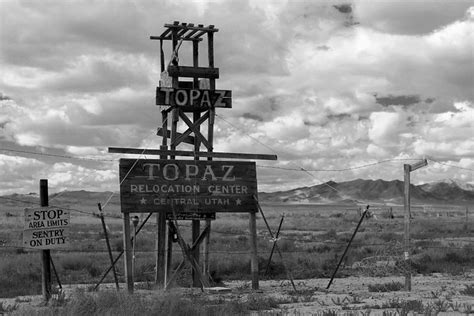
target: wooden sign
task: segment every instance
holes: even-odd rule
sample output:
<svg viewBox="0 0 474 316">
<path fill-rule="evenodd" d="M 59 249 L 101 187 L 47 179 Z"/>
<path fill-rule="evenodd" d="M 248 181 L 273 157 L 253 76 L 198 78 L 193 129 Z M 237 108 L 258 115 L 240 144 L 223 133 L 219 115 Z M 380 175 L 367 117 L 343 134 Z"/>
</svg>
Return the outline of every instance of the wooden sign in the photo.
<svg viewBox="0 0 474 316">
<path fill-rule="evenodd" d="M 167 213 L 166 219 L 169 220 L 215 220 L 216 218 L 216 213 L 212 213 L 192 212 L 180 212 L 175 214 L 171 213 Z"/>
<path fill-rule="evenodd" d="M 38 249 L 50 249 L 61 248 L 69 245 L 70 221 L 70 215 L 69 211 L 51 207 L 40 207 L 42 208 L 25 209 L 25 218 L 23 236 L 23 246 Z"/>
<path fill-rule="evenodd" d="M 120 191 L 122 212 L 156 212 L 163 211 L 172 212 L 254 212 L 256 208 L 257 184 L 255 162 L 229 161 L 164 160 L 144 159 L 120 159 Z"/>
<path fill-rule="evenodd" d="M 183 88 L 177 89 L 161 87 L 157 87 L 156 94 L 156 105 L 173 106 L 178 106 L 190 110 L 195 110 L 213 108 L 232 108 L 232 90 L 215 90 L 193 89 L 185 89 Z"/>
</svg>

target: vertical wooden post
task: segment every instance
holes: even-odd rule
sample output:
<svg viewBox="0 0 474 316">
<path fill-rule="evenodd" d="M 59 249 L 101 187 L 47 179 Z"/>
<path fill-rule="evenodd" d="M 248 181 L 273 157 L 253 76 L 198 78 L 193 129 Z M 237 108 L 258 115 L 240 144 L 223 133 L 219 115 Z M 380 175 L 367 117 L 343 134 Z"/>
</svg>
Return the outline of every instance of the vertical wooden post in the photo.
<svg viewBox="0 0 474 316">
<path fill-rule="evenodd" d="M 46 249 L 41 251 L 42 265 L 42 293 L 44 301 L 48 301 L 51 297 L 51 264 L 50 266 L 51 258 L 50 249 Z M 45 207 L 49 206 L 48 191 L 48 179 L 40 179 L 40 203 L 41 207 Z"/>
<path fill-rule="evenodd" d="M 211 225 L 211 220 L 206 220 L 206 225 L 210 228 L 205 238 L 204 245 L 204 254 L 203 273 L 209 281 L 210 275 L 209 276 L 210 257 L 210 247 Z M 213 32 L 207 32 L 208 40 L 208 61 L 209 67 L 214 67 L 214 41 Z M 214 126 L 215 113 L 215 109 L 211 108 L 213 109 L 209 109 L 208 130 L 208 141 L 211 146 L 213 146 Z M 215 91 L 215 79 L 210 79 L 210 89 Z M 213 148 L 207 151 L 213 152 Z M 213 160 L 209 156 L 208 161 Z"/>
<path fill-rule="evenodd" d="M 192 220 L 192 236 L 193 244 L 197 240 L 200 234 L 200 220 Z M 199 67 L 198 41 L 193 41 L 193 67 Z M 192 272 L 193 286 L 196 287 L 201 287 L 201 281 L 197 273 L 193 269 Z M 199 265 L 200 259 L 200 248 L 201 247 L 197 246 L 192 253 L 192 255 L 196 263 Z M 198 137 L 195 137 L 194 150 L 196 152 L 200 151 L 200 142 Z M 196 111 L 193 114 L 193 121 L 194 123 L 199 120 L 200 116 L 200 112 Z M 193 82 L 194 88 L 199 88 L 199 82 L 198 78 L 194 78 Z M 199 160 L 199 157 L 195 157 L 194 160 Z M 200 130 L 200 126 L 197 126 L 197 130 Z"/>
<path fill-rule="evenodd" d="M 404 250 L 405 272 L 405 291 L 411 291 L 411 274 L 410 251 L 410 176 L 411 166 L 408 164 L 404 164 Z"/>
<path fill-rule="evenodd" d="M 166 216 L 166 212 L 159 212 L 156 214 L 157 226 L 156 256 L 156 267 L 155 284 L 161 284 L 165 287 L 166 281 L 165 283 L 167 271 L 166 266 L 167 268 L 166 247 L 167 233 Z M 162 111 L 162 131 L 163 129 L 162 146 L 159 148 L 165 151 L 167 148 L 168 115 L 166 111 Z M 167 159 L 167 155 L 161 155 L 159 159 Z"/>
<path fill-rule="evenodd" d="M 259 290 L 258 262 L 257 241 L 256 216 L 256 212 L 249 212 L 249 221 L 250 239 L 251 261 L 251 267 L 252 289 L 254 290 Z"/>
<path fill-rule="evenodd" d="M 210 274 L 209 270 L 210 264 L 210 254 L 209 256 L 210 250 L 210 238 L 211 220 L 206 220 L 206 226 L 210 228 L 209 229 L 206 235 L 203 245 L 203 257 L 204 255 L 203 262 L 203 274 L 206 279 L 206 280 L 210 280 Z"/>
<path fill-rule="evenodd" d="M 123 243 L 124 241 L 125 263 L 125 275 L 127 286 L 128 291 L 131 295 L 134 290 L 134 284 L 132 266 L 132 245 L 131 241 L 130 222 L 130 214 L 126 211 L 123 215 L 123 227 L 124 235 L 123 233 L 124 238 Z"/>
</svg>

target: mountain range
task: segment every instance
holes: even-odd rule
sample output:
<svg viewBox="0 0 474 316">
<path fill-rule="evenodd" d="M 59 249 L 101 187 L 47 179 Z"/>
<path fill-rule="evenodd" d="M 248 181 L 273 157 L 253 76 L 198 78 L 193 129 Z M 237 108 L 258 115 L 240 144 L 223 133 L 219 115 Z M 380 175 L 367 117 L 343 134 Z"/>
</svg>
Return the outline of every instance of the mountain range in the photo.
<svg viewBox="0 0 474 316">
<path fill-rule="evenodd" d="M 357 179 L 350 181 L 337 183 L 332 181 L 317 185 L 308 187 L 302 187 L 286 191 L 282 191 L 269 193 L 259 193 L 259 200 L 269 202 L 306 203 L 358 203 L 366 201 L 390 203 L 403 203 L 404 195 L 404 182 L 399 180 L 386 181 L 384 180 L 371 180 Z M 474 186 L 468 184 L 462 186 L 451 180 L 446 180 L 440 182 L 418 185 L 410 184 L 410 193 L 411 201 L 415 203 L 428 203 L 435 204 L 439 203 L 460 204 L 474 204 Z"/>
<path fill-rule="evenodd" d="M 403 204 L 404 192 L 404 182 L 399 180 L 386 181 L 382 180 L 371 180 L 358 179 L 350 181 L 337 183 L 333 181 L 308 187 L 302 187 L 289 190 L 268 193 L 259 192 L 259 202 L 298 203 L 311 203 L 320 204 L 341 203 L 348 204 L 372 202 Z M 474 205 L 474 185 L 460 185 L 450 179 L 439 182 L 417 185 L 410 184 L 411 203 L 436 204 L 449 204 Z M 77 204 L 88 205 L 96 209 L 99 202 L 109 201 L 109 204 L 119 207 L 120 203 L 119 192 L 93 192 L 81 190 L 82 191 L 64 191 L 50 195 L 51 205 L 58 204 L 62 205 L 66 204 L 73 205 Z M 14 206 L 20 201 L 28 203 L 38 203 L 39 199 L 37 192 L 27 194 L 15 194 L 4 196 L 0 203 L 4 206 Z"/>
</svg>

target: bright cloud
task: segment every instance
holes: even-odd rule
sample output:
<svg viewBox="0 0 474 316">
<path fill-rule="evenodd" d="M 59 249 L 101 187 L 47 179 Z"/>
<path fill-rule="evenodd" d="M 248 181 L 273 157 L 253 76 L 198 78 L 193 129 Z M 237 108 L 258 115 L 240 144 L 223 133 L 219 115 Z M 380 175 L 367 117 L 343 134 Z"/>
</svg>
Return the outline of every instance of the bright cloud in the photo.
<svg viewBox="0 0 474 316">
<path fill-rule="evenodd" d="M 258 163 L 267 166 L 295 169 L 325 170 L 356 166 L 391 158 L 404 159 L 428 156 L 445 164 L 433 164 L 416 175 L 420 182 L 451 178 L 464 182 L 474 182 L 471 172 L 453 167 L 473 168 L 474 135 L 474 62 L 473 58 L 474 8 L 471 1 L 372 2 L 355 0 L 345 1 L 197 1 L 100 1 L 91 6 L 87 0 L 63 3 L 59 1 L 25 2 L 10 0 L 1 3 L 0 48 L 0 149 L 10 149 L 0 153 L 3 188 L 0 193 L 36 190 L 38 177 L 48 177 L 58 191 L 65 188 L 117 190 L 116 162 L 62 158 L 70 156 L 108 160 L 118 158 L 107 153 L 107 147 L 158 147 L 162 139 L 156 136 L 156 129 L 161 123 L 160 108 L 155 105 L 154 94 L 159 78 L 159 42 L 149 40 L 149 35 L 160 35 L 166 22 L 181 21 L 215 26 L 220 30 L 215 36 L 215 63 L 221 72 L 216 88 L 233 90 L 233 109 L 217 109 L 214 142 L 216 151 L 277 153 L 280 161 Z M 258 167 L 260 189 L 268 191 L 308 185 L 330 180 L 341 181 L 356 178 L 400 179 L 402 160 L 373 167 L 339 172 L 315 171 L 310 174 L 299 171 Z M 189 43 L 184 43 L 180 53 L 180 63 L 188 65 L 192 59 Z M 59 156 L 34 156 L 20 151 L 51 153 Z M 168 42 L 163 49 L 168 63 L 170 56 L 170 48 Z M 200 65 L 206 66 L 205 48 L 200 57 Z"/>
</svg>

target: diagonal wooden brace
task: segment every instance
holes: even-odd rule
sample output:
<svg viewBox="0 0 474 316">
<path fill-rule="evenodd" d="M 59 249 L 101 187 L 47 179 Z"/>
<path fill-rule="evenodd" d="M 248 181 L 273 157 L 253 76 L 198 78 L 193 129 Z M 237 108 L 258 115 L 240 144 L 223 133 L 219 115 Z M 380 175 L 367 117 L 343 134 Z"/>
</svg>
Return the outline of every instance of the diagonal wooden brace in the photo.
<svg viewBox="0 0 474 316">
<path fill-rule="evenodd" d="M 179 109 L 179 115 L 184 122 L 188 125 L 188 129 L 182 134 L 178 137 L 175 140 L 172 144 L 172 145 L 176 146 L 180 143 L 184 141 L 184 139 L 188 136 L 193 132 L 194 133 L 196 138 L 204 144 L 208 150 L 212 150 L 212 146 L 208 141 L 202 134 L 197 127 L 201 125 L 205 120 L 209 118 L 209 112 L 207 112 L 194 123 L 187 117 L 181 109 Z"/>
<path fill-rule="evenodd" d="M 188 246 L 182 237 L 179 231 L 177 223 L 176 224 L 178 239 L 178 244 L 179 244 L 183 254 L 183 259 L 177 268 L 173 273 L 166 285 L 167 290 L 172 283 L 177 277 L 180 271 L 184 268 L 186 259 L 190 262 L 192 268 L 198 276 L 201 282 L 201 288 L 203 291 L 203 287 L 209 287 L 209 283 L 204 277 L 201 272 L 201 270 L 198 264 L 195 260 L 191 252 L 197 247 L 198 247 L 210 230 L 210 226 L 206 225 L 205 229 L 201 232 L 199 236 L 196 240 L 191 247 Z"/>
</svg>

